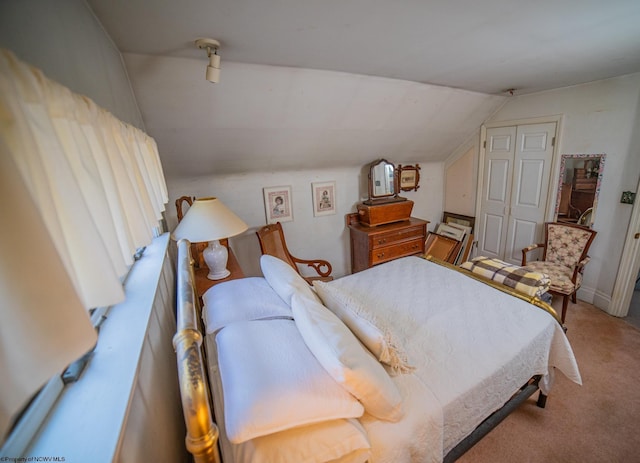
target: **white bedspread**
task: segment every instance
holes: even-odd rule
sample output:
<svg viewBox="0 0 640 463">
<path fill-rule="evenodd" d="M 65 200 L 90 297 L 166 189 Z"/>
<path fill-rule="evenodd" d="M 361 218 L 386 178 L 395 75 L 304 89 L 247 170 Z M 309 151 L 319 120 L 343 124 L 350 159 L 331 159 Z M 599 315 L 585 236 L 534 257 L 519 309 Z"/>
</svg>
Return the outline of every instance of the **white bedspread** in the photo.
<svg viewBox="0 0 640 463">
<path fill-rule="evenodd" d="M 360 420 L 367 432 L 371 445 L 370 463 L 411 463 L 438 462 L 485 418 L 500 407 L 533 375 L 543 375 L 542 388 L 547 393 L 552 382 L 554 366 L 579 385 L 582 381 L 572 350 L 562 329 L 553 317 L 539 308 L 459 273 L 417 257 L 409 257 L 390 262 L 328 283 L 332 290 L 343 293 L 363 307 L 401 343 L 415 372 L 392 377 L 403 397 L 405 416 L 397 423 L 377 420 L 366 414 Z M 221 444 L 225 461 L 242 461 L 227 440 L 223 417 L 223 398 L 218 370 L 214 333 L 205 337 L 210 360 L 209 371 L 213 387 L 217 392 L 214 396 L 215 410 L 221 433 Z M 257 301 L 250 298 L 249 307 L 240 314 L 229 308 L 228 319 L 222 325 L 247 317 L 255 320 L 254 313 L 264 314 L 253 306 Z M 234 297 L 241 299 L 246 295 L 232 291 L 225 305 L 233 306 Z"/>
<path fill-rule="evenodd" d="M 500 407 L 533 375 L 540 374 L 544 376 L 542 387 L 547 393 L 552 381 L 553 366 L 579 385 L 581 380 L 576 361 L 562 328 L 552 316 L 541 309 L 457 272 L 417 257 L 406 257 L 330 282 L 332 287 L 362 301 L 379 322 L 387 324 L 388 328 L 403 345 L 415 372 L 394 378 L 406 398 L 405 409 L 413 411 L 397 424 L 366 419 L 362 420 L 372 442 L 372 463 L 387 463 L 438 461 L 485 418 Z M 422 421 L 415 416 L 422 411 L 432 413 Z"/>
<path fill-rule="evenodd" d="M 377 463 L 381 462 L 392 463 L 413 462 L 417 463 L 436 462 L 441 462 L 443 454 L 442 425 L 442 407 L 434 395 L 418 376 L 410 374 L 396 376 L 392 378 L 403 398 L 405 414 L 400 421 L 393 423 L 386 421 L 378 420 L 367 414 L 359 419 L 367 432 L 371 445 L 371 457 L 368 463 Z"/>
</svg>

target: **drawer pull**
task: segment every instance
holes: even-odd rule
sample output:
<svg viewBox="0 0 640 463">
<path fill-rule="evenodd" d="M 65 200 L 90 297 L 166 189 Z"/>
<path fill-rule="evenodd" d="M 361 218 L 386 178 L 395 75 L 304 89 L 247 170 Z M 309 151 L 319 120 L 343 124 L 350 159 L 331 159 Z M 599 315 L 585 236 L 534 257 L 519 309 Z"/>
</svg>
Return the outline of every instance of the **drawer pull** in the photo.
<svg viewBox="0 0 640 463">
<path fill-rule="evenodd" d="M 384 256 L 384 252 L 381 253 L 376 256 L 379 258 L 383 258 Z"/>
<path fill-rule="evenodd" d="M 382 244 L 386 243 L 386 238 L 382 238 L 384 239 L 379 239 L 378 242 L 378 244 Z"/>
</svg>

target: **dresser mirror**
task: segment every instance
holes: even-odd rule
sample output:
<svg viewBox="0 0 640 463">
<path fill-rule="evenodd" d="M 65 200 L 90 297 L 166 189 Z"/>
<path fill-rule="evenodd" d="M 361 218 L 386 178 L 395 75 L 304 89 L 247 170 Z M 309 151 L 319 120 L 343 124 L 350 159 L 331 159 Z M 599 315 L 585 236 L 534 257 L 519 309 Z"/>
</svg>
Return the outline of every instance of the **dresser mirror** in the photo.
<svg viewBox="0 0 640 463">
<path fill-rule="evenodd" d="M 369 197 L 365 204 L 378 204 L 386 202 L 391 202 L 401 200 L 398 196 L 398 178 L 394 164 L 389 162 L 385 159 L 381 159 L 370 164 L 369 173 L 369 185 L 368 189 Z"/>
<path fill-rule="evenodd" d="M 566 154 L 561 157 L 557 202 L 556 200 L 556 222 L 576 223 L 590 228 L 594 222 L 596 207 L 602 179 L 605 160 L 605 154 Z"/>
</svg>

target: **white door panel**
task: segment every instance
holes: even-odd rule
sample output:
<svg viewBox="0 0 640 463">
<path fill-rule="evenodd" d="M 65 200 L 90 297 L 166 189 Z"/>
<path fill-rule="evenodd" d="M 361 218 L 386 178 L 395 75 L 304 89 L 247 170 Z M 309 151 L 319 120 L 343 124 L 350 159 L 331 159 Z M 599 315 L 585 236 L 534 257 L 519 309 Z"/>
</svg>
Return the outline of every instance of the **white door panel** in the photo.
<svg viewBox="0 0 640 463">
<path fill-rule="evenodd" d="M 509 160 L 497 159 L 499 160 L 490 160 L 488 166 L 489 172 L 487 196 L 486 200 L 502 203 L 506 203 L 508 198 L 507 193 L 510 187 L 509 182 L 511 178 L 510 171 L 511 164 Z"/>
<path fill-rule="evenodd" d="M 538 227 L 538 223 L 529 221 L 516 219 L 512 219 L 509 229 L 510 236 L 509 241 L 514 242 L 504 260 L 510 262 L 520 265 L 522 256 L 522 249 L 532 244 L 537 242 L 536 238 Z"/>
<path fill-rule="evenodd" d="M 542 186 L 545 163 L 540 160 L 523 160 L 519 165 L 519 169 L 515 185 L 517 189 L 514 204 L 516 206 L 526 206 L 536 208 L 541 207 Z"/>
<path fill-rule="evenodd" d="M 502 127 L 493 129 L 487 130 L 487 146 L 484 164 L 483 175 L 484 190 L 481 194 L 481 210 L 478 228 L 480 235 L 478 239 L 478 255 L 497 258 L 504 252 L 505 236 L 507 224 L 505 217 L 509 204 L 513 170 L 513 164 L 515 149 L 516 127 Z"/>
<path fill-rule="evenodd" d="M 490 136 L 489 141 L 489 149 L 492 153 L 501 152 L 507 153 L 511 152 L 512 133 L 506 134 L 497 134 Z"/>
<path fill-rule="evenodd" d="M 496 215 L 488 214 L 483 217 L 484 219 L 483 235 L 485 238 L 483 241 L 483 251 L 482 255 L 489 257 L 496 257 L 501 253 L 500 244 L 502 241 L 502 235 L 504 216 L 502 215 Z"/>
<path fill-rule="evenodd" d="M 522 134 L 521 140 L 521 146 L 520 151 L 523 152 L 531 152 L 529 151 L 537 152 L 546 150 L 547 145 L 548 133 L 546 132 L 534 132 L 530 133 L 526 133 Z"/>
<path fill-rule="evenodd" d="M 521 264 L 522 248 L 537 242 L 542 235 L 546 212 L 546 208 L 553 155 L 553 147 L 550 142 L 555 134 L 556 123 L 525 125 L 517 126 L 517 146 L 515 153 L 514 168 L 517 172 L 513 177 L 512 194 L 509 224 L 505 247 L 504 260 L 517 265 Z"/>
</svg>

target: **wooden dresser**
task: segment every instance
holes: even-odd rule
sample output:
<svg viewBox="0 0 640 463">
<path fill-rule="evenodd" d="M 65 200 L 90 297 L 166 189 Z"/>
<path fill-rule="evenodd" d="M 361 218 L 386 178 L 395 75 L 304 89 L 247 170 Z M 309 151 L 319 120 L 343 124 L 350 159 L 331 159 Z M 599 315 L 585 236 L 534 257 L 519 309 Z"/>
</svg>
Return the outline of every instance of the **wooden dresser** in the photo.
<svg viewBox="0 0 640 463">
<path fill-rule="evenodd" d="M 368 226 L 360 222 L 358 213 L 347 214 L 346 220 L 350 233 L 351 263 L 351 272 L 355 273 L 379 264 L 402 257 L 424 253 L 428 221 L 411 217 L 407 220 L 375 226 Z"/>
</svg>

